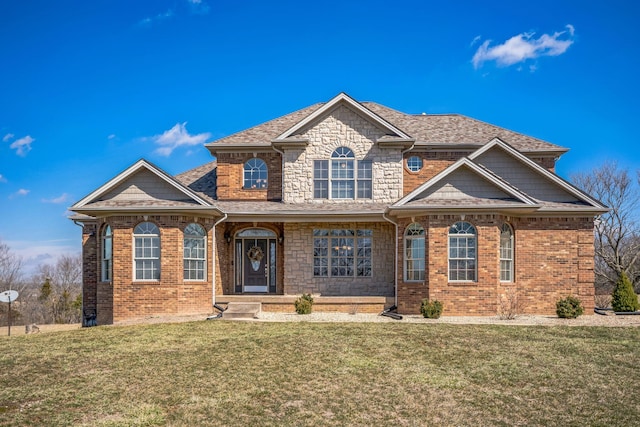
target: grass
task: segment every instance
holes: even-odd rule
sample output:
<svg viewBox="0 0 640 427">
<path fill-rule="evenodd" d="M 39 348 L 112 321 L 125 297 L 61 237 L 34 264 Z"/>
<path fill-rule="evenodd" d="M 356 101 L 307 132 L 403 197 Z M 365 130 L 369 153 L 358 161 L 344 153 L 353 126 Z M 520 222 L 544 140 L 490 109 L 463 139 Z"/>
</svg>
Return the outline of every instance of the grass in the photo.
<svg viewBox="0 0 640 427">
<path fill-rule="evenodd" d="M 482 326 L 435 324 L 347 323 L 259 323 L 204 321 L 200 322 L 122 327 L 103 327 L 0 339 L 0 425 L 78 425 L 82 426 L 305 425 L 633 425 L 640 418 L 640 404 L 633 387 L 640 371 L 640 328 Z"/>
</svg>

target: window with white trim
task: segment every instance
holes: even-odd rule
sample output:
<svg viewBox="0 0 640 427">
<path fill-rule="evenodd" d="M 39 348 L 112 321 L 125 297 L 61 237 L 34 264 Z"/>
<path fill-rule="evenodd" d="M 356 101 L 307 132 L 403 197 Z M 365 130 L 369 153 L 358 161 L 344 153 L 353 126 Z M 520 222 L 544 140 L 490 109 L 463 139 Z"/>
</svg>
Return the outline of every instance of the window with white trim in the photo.
<svg viewBox="0 0 640 427">
<path fill-rule="evenodd" d="M 514 234 L 510 224 L 504 223 L 501 228 L 500 241 L 500 280 L 504 282 L 513 282 L 514 260 Z"/>
<path fill-rule="evenodd" d="M 411 156 L 406 160 L 407 168 L 412 172 L 417 172 L 421 170 L 423 165 L 423 163 L 422 158 L 421 158 L 417 156 Z"/>
<path fill-rule="evenodd" d="M 425 277 L 425 230 L 419 223 L 412 223 L 407 228 L 405 232 L 405 281 L 423 281 Z"/>
<path fill-rule="evenodd" d="M 475 227 L 471 224 L 467 222 L 457 222 L 449 228 L 449 281 L 475 281 L 477 269 L 477 235 Z"/>
<path fill-rule="evenodd" d="M 206 272 L 205 266 L 206 264 L 206 231 L 201 225 L 194 223 L 190 223 L 185 227 L 183 245 L 183 273 L 184 280 L 195 280 L 200 281 L 205 280 Z"/>
<path fill-rule="evenodd" d="M 339 147 L 331 154 L 331 160 L 314 160 L 314 198 L 319 199 L 372 199 L 372 162 L 369 160 L 356 160 L 353 151 L 346 147 Z"/>
<path fill-rule="evenodd" d="M 244 163 L 244 178 L 243 189 L 267 189 L 267 184 L 268 172 L 266 163 L 262 160 L 258 158 L 253 158 Z"/>
<path fill-rule="evenodd" d="M 160 280 L 160 236 L 159 229 L 153 222 L 142 222 L 135 227 L 134 232 L 134 258 L 135 280 Z"/>
<path fill-rule="evenodd" d="M 372 277 L 372 241 L 373 235 L 372 230 L 362 229 L 353 230 L 347 229 L 313 229 L 314 239 L 314 272 L 314 277 Z"/>
<path fill-rule="evenodd" d="M 106 225 L 103 229 L 102 234 L 102 241 L 101 264 L 101 281 L 106 282 L 110 282 L 112 278 L 112 269 L 113 247 L 113 234 L 110 225 Z"/>
</svg>

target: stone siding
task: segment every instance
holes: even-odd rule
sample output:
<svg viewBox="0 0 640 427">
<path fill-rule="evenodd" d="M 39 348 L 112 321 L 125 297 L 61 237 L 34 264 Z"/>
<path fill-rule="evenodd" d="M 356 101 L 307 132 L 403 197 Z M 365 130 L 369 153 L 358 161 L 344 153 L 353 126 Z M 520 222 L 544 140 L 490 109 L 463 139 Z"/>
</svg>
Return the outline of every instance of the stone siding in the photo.
<svg viewBox="0 0 640 427">
<path fill-rule="evenodd" d="M 354 223 L 348 224 L 324 223 L 292 224 L 286 223 L 284 229 L 285 237 L 284 294 L 291 295 L 306 293 L 319 294 L 325 296 L 394 296 L 394 273 L 393 268 L 395 247 L 394 242 L 395 227 L 388 223 Z M 373 231 L 372 244 L 372 257 L 373 269 L 371 277 L 313 277 L 313 229 L 337 229 L 339 228 L 348 229 L 369 229 Z"/>
<path fill-rule="evenodd" d="M 393 203 L 401 197 L 402 183 L 402 157 L 399 149 L 380 148 L 375 142 L 386 133 L 344 105 L 340 106 L 318 123 L 314 124 L 300 136 L 309 140 L 309 145 L 304 149 L 290 149 L 285 152 L 283 202 L 288 203 L 334 203 L 349 202 L 365 203 L 378 202 Z M 329 160 L 334 150 L 342 146 L 350 148 L 353 152 L 356 160 L 372 160 L 373 190 L 372 199 L 341 200 L 321 199 L 314 199 L 313 190 L 313 172 L 314 160 Z"/>
</svg>

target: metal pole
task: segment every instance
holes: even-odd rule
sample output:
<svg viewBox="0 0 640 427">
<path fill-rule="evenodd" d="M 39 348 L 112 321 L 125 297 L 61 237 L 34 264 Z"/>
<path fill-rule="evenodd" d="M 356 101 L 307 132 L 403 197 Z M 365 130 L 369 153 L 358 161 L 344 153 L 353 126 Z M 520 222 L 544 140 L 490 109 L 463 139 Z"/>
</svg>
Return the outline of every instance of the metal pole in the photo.
<svg viewBox="0 0 640 427">
<path fill-rule="evenodd" d="M 9 299 L 9 304 L 8 321 L 8 336 L 10 336 L 11 328 L 11 299 Z"/>
</svg>

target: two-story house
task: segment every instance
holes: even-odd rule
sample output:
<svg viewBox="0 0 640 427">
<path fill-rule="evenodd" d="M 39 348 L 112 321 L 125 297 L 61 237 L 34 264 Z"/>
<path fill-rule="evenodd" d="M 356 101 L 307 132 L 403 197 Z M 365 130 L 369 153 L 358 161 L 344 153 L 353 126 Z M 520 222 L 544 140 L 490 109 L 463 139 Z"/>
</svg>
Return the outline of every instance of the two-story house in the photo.
<svg viewBox="0 0 640 427">
<path fill-rule="evenodd" d="M 418 313 L 423 298 L 441 300 L 447 315 L 495 315 L 505 292 L 516 293 L 523 313 L 554 313 L 556 300 L 570 295 L 579 296 L 586 308 L 594 305 L 594 219 L 607 208 L 554 173 L 555 162 L 567 149 L 461 115 L 405 114 L 375 103 L 357 101 L 342 93 L 325 103 L 319 103 L 205 145 L 216 160 L 174 177 L 142 159 L 72 206 L 73 219 L 83 226 L 84 308 L 97 311 L 98 324 L 151 315 L 212 313 L 212 305 L 240 301 L 262 302 L 262 310 L 293 311 L 293 302 L 302 292 L 315 294 L 314 310 L 377 312 L 396 304 L 400 313 Z"/>
</svg>

